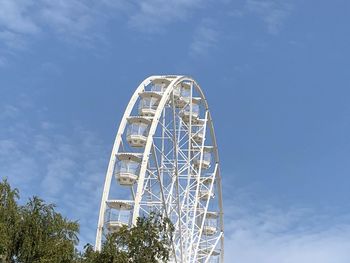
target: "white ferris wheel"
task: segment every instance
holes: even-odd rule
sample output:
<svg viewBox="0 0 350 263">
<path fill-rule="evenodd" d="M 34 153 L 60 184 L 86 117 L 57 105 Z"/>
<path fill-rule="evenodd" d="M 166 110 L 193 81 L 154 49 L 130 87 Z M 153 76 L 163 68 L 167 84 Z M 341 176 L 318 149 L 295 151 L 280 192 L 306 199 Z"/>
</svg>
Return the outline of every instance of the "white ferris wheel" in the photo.
<svg viewBox="0 0 350 263">
<path fill-rule="evenodd" d="M 118 231 L 121 226 L 135 224 L 138 216 L 146 216 L 153 212 L 161 213 L 172 221 L 175 228 L 172 246 L 171 262 L 184 263 L 195 263 L 224 262 L 224 236 L 223 213 L 220 170 L 218 151 L 212 120 L 207 101 L 202 90 L 196 81 L 188 76 L 167 76 L 152 76 L 144 80 L 138 87 L 131 98 L 120 124 L 115 140 L 106 175 L 98 222 L 95 249 L 100 250 L 102 242 L 106 234 Z"/>
</svg>

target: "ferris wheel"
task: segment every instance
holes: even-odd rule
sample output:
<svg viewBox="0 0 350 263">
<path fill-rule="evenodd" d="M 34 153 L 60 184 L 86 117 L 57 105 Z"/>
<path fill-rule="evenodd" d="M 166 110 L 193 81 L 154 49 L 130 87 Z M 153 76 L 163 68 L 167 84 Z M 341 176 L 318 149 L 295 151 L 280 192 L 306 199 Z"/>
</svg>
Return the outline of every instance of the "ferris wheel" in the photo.
<svg viewBox="0 0 350 263">
<path fill-rule="evenodd" d="M 192 78 L 184 76 L 165 75 L 167 76 L 152 76 L 144 80 L 138 87 L 132 96 L 120 124 L 115 140 L 106 175 L 98 222 L 95 249 L 100 251 L 102 241 L 107 234 L 117 232 L 124 225 L 130 226 L 134 224 L 139 216 L 146 216 L 153 212 L 160 213 L 169 218 L 173 223 L 175 228 L 171 250 L 171 262 L 184 263 L 195 263 L 224 262 L 224 235 L 223 212 L 220 169 L 218 151 L 212 119 L 205 96 L 197 82 Z"/>
</svg>

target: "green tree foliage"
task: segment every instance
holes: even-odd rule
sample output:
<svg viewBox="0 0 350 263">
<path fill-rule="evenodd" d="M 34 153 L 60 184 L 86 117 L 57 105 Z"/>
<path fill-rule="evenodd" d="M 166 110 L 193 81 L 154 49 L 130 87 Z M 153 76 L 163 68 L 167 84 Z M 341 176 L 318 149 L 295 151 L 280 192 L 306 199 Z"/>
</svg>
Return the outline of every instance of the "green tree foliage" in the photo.
<svg viewBox="0 0 350 263">
<path fill-rule="evenodd" d="M 44 201 L 36 197 L 31 198 L 25 206 L 19 206 L 17 203 L 19 197 L 17 189 L 12 189 L 6 180 L 0 182 L 0 259 L 4 262 L 13 263 L 17 262 L 30 263 L 56 262 L 58 263 L 73 262 L 76 256 L 75 250 L 75 246 L 78 242 L 77 234 L 79 230 L 79 226 L 77 222 L 70 221 L 54 210 L 54 206 L 50 204 L 45 204 Z"/>
<path fill-rule="evenodd" d="M 20 236 L 18 254 L 17 256 L 20 262 L 71 262 L 74 258 L 75 249 L 74 245 L 78 244 L 77 234 L 79 230 L 79 226 L 77 222 L 72 222 L 63 217 L 54 210 L 54 206 L 45 204 L 41 199 L 34 197 L 21 209 L 22 218 L 20 228 Z"/>
<path fill-rule="evenodd" d="M 0 263 L 132 263 L 144 263 L 167 262 L 170 256 L 172 237 L 174 228 L 170 220 L 154 213 L 147 217 L 138 218 L 136 225 L 130 228 L 124 226 L 118 232 L 107 236 L 103 244 L 101 251 L 94 251 L 93 247 L 89 244 L 85 246 L 84 253 L 79 253 L 75 247 L 79 241 L 77 235 L 79 231 L 79 226 L 77 222 L 71 221 L 64 217 L 59 213 L 55 211 L 55 206 L 51 204 L 47 204 L 38 197 L 31 198 L 26 204 L 22 206 L 18 204 L 19 194 L 18 189 L 12 189 L 6 179 L 0 182 Z"/>
<path fill-rule="evenodd" d="M 6 179 L 4 181 L 0 183 L 0 260 L 7 262 L 12 262 L 11 258 L 15 256 L 18 246 L 19 235 L 18 231 L 20 219 L 19 210 L 17 203 L 19 196 L 18 189 L 12 189 Z"/>
<path fill-rule="evenodd" d="M 144 217 L 138 218 L 136 225 L 130 228 L 124 226 L 116 233 L 107 236 L 100 252 L 95 252 L 90 244 L 85 247 L 84 262 L 89 263 L 123 263 L 140 262 L 144 263 L 165 262 L 169 260 L 171 248 L 172 236 L 174 228 L 170 220 L 158 214 L 152 213 L 148 218 Z"/>
</svg>

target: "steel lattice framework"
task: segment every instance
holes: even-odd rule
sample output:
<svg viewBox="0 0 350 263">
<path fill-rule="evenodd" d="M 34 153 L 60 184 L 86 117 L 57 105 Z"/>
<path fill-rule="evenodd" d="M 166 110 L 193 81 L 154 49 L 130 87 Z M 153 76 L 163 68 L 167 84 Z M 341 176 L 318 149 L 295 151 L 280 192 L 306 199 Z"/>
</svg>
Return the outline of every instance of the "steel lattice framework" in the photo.
<svg viewBox="0 0 350 263">
<path fill-rule="evenodd" d="M 106 175 L 98 222 L 95 249 L 100 250 L 102 242 L 106 234 L 117 231 L 122 226 L 135 224 L 138 216 L 147 216 L 152 211 L 161 213 L 171 219 L 175 227 L 172 249 L 172 257 L 171 262 L 188 263 L 201 262 L 223 262 L 224 256 L 224 235 L 223 212 L 219 158 L 212 119 L 207 102 L 201 88 L 192 77 L 167 75 L 165 76 L 152 76 L 144 80 L 138 87 L 131 98 L 120 124 L 115 140 Z M 114 175 L 116 182 L 112 181 Z"/>
</svg>

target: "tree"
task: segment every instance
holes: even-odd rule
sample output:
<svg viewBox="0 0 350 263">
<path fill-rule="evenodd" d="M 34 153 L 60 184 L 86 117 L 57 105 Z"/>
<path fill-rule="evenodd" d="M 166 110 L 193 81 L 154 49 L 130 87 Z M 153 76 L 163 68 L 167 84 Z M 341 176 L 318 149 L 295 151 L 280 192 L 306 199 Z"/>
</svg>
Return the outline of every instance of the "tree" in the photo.
<svg viewBox="0 0 350 263">
<path fill-rule="evenodd" d="M 118 232 L 107 236 L 100 252 L 95 252 L 91 245 L 86 246 L 84 258 L 86 263 L 118 263 L 141 262 L 145 263 L 166 262 L 169 260 L 171 247 L 172 237 L 174 229 L 173 225 L 169 219 L 155 213 L 151 213 L 149 217 L 139 217 L 135 226 L 128 228 L 125 226 L 121 228 Z"/>
<path fill-rule="evenodd" d="M 72 262 L 75 256 L 75 247 L 78 243 L 78 239 L 77 234 L 79 230 L 79 226 L 77 222 L 73 222 L 68 220 L 54 210 L 55 206 L 51 204 L 45 204 L 44 201 L 34 196 L 21 210 L 22 219 L 19 231 L 21 232 L 17 257 L 20 262 L 60 262 L 64 263 Z"/>
<path fill-rule="evenodd" d="M 7 180 L 3 180 L 0 184 L 0 259 L 6 262 L 13 262 L 11 259 L 14 257 L 18 248 L 18 242 L 19 236 L 18 229 L 20 220 L 19 209 L 17 202 L 19 195 L 17 188 L 12 190 Z"/>
<path fill-rule="evenodd" d="M 51 204 L 47 204 L 42 200 L 37 197 L 33 197 L 23 206 L 19 206 L 17 203 L 19 197 L 18 190 L 11 188 L 7 180 L 3 180 L 0 184 L 0 259 L 9 263 L 25 262 L 36 263 L 52 262 L 63 263 L 73 262 L 76 257 L 75 245 L 79 242 L 77 236 L 79 229 L 78 223 L 68 220 L 54 210 L 55 206 Z"/>
</svg>

